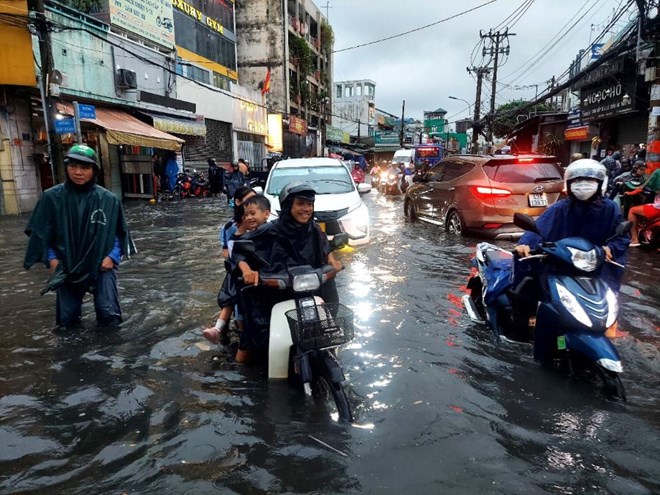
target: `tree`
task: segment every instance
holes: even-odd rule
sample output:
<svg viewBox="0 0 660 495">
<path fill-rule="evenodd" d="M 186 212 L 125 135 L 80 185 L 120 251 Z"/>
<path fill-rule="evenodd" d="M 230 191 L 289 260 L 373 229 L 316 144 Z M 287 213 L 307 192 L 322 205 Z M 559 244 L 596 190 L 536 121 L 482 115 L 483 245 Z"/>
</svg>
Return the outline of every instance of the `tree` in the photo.
<svg viewBox="0 0 660 495">
<path fill-rule="evenodd" d="M 519 100 L 514 100 L 498 106 L 495 112 L 495 118 L 493 124 L 493 133 L 497 138 L 502 138 L 508 135 L 517 124 L 519 115 L 527 115 L 531 112 L 541 112 L 550 110 L 549 106 L 542 104 L 537 105 L 533 107 L 520 108 L 530 103 L 521 99 Z"/>
</svg>

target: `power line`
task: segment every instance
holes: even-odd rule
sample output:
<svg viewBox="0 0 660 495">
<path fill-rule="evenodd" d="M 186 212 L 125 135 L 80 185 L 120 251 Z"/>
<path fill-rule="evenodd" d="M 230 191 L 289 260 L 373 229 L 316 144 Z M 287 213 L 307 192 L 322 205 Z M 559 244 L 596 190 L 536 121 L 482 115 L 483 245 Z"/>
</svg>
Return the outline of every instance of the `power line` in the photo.
<svg viewBox="0 0 660 495">
<path fill-rule="evenodd" d="M 472 8 L 453 15 L 435 22 L 398 34 L 366 43 L 333 51 L 333 53 L 338 53 L 347 51 L 379 43 L 400 37 L 440 24 L 459 17 L 482 8 L 490 4 L 497 2 L 499 0 L 491 0 Z"/>
</svg>

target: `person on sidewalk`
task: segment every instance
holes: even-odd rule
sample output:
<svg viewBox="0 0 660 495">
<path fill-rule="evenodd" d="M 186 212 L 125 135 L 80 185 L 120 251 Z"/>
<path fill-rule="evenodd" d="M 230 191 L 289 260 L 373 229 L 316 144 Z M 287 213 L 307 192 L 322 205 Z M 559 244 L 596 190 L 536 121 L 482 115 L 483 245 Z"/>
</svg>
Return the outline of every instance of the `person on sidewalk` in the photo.
<svg viewBox="0 0 660 495">
<path fill-rule="evenodd" d="M 216 197 L 222 192 L 223 188 L 223 180 L 224 170 L 219 167 L 218 166 L 214 158 L 208 158 L 208 176 L 209 180 L 210 194 Z"/>
<path fill-rule="evenodd" d="M 117 286 L 117 268 L 123 255 L 129 256 L 136 252 L 119 199 L 111 192 L 96 184 L 96 175 L 101 171 L 95 151 L 87 145 L 78 144 L 71 147 L 65 157 L 66 181 L 45 191 L 35 207 L 25 232 L 29 237 L 23 268 L 28 269 L 41 261 L 54 273 L 42 291 L 42 295 L 51 290 L 56 290 L 56 324 L 61 327 L 74 327 L 80 322 L 82 302 L 86 292 L 93 294 L 97 320 L 101 326 L 116 325 L 122 321 Z"/>
</svg>

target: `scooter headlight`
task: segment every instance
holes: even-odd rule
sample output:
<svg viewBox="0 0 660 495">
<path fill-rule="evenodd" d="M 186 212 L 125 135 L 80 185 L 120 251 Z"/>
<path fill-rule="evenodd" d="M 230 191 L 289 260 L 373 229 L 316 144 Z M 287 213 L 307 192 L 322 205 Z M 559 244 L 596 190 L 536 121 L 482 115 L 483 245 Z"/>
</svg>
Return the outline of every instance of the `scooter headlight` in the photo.
<svg viewBox="0 0 660 495">
<path fill-rule="evenodd" d="M 597 267 L 598 263 L 598 258 L 597 253 L 595 249 L 588 251 L 584 251 L 571 247 L 567 247 L 571 255 L 572 262 L 575 267 L 583 271 L 588 272 L 594 271 Z"/>
<path fill-rule="evenodd" d="M 576 298 L 568 289 L 559 283 L 555 283 L 556 288 L 562 305 L 581 323 L 586 326 L 591 328 L 593 325 L 589 317 Z"/>
<path fill-rule="evenodd" d="M 320 281 L 318 275 L 315 273 L 308 274 L 303 274 L 294 276 L 293 281 L 293 292 L 308 292 L 316 290 L 320 287 Z"/>
<path fill-rule="evenodd" d="M 608 288 L 606 294 L 606 298 L 608 305 L 608 314 L 606 322 L 606 328 L 611 327 L 615 322 L 617 318 L 618 314 L 619 307 L 618 303 L 618 299 L 612 290 Z"/>
<path fill-rule="evenodd" d="M 623 368 L 620 361 L 617 361 L 605 358 L 601 358 L 596 362 L 605 369 L 617 373 L 623 373 Z"/>
</svg>

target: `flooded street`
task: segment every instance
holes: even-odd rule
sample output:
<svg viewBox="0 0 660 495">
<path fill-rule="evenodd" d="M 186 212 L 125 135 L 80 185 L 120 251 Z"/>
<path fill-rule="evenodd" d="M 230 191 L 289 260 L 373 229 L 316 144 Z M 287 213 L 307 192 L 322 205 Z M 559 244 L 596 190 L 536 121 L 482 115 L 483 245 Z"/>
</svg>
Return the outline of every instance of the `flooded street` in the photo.
<svg viewBox="0 0 660 495">
<path fill-rule="evenodd" d="M 225 350 L 209 346 L 201 336 L 202 328 L 215 322 L 216 296 L 224 269 L 219 259 L 218 229 L 229 216 L 225 200 L 209 199 L 154 205 L 128 203 L 127 216 L 140 254 L 120 265 L 119 282 L 124 321 L 119 332 L 98 333 L 91 303 L 84 306 L 84 329 L 79 334 L 53 334 L 55 295 L 38 296 L 48 273 L 38 265 L 26 273 L 22 268 L 27 216 L 0 218 L 0 313 L 3 337 L 0 346 L 0 492 L 4 494 L 182 494 L 353 493 L 650 494 L 660 492 L 660 268 L 656 253 L 632 250 L 622 293 L 620 326 L 623 336 L 615 341 L 623 360 L 628 403 L 608 402 L 589 381 L 539 367 L 531 358 L 531 348 L 523 345 L 495 346 L 484 329 L 471 324 L 460 305 L 476 240 L 451 238 L 432 225 L 405 221 L 401 200 L 373 192 L 364 196 L 372 217 L 372 243 L 337 255 L 347 268 L 336 278 L 341 300 L 356 312 L 356 339 L 338 355 L 347 374 L 350 400 L 357 420 L 353 426 L 333 422 L 326 409 L 286 383 L 266 381 L 259 368 L 236 365 Z"/>
</svg>

